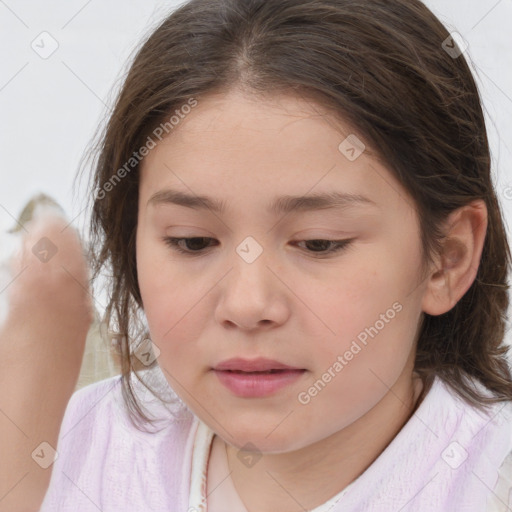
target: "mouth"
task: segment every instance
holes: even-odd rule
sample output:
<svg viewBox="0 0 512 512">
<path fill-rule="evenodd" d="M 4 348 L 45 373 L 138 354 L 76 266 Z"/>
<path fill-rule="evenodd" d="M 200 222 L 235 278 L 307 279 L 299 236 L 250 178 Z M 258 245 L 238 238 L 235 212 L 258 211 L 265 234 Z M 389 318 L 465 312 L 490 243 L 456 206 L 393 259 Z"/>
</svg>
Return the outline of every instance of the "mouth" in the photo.
<svg viewBox="0 0 512 512">
<path fill-rule="evenodd" d="M 300 368 L 287 365 L 276 360 L 262 358 L 252 359 L 252 360 L 240 358 L 231 358 L 220 363 L 213 368 L 215 371 L 224 371 L 244 373 L 274 373 L 293 370 L 305 370 Z"/>
<path fill-rule="evenodd" d="M 212 368 L 218 379 L 233 395 L 244 398 L 262 398 L 276 394 L 281 390 L 293 384 L 305 374 L 307 370 L 286 365 L 277 361 L 265 359 L 252 360 L 232 359 L 224 362 Z"/>
<path fill-rule="evenodd" d="M 229 373 L 244 375 L 260 375 L 275 374 L 280 373 L 280 374 L 288 372 L 302 372 L 306 370 L 292 369 L 273 369 L 262 371 L 254 371 L 232 370 L 220 370 L 216 369 L 216 371 L 221 371 Z"/>
</svg>

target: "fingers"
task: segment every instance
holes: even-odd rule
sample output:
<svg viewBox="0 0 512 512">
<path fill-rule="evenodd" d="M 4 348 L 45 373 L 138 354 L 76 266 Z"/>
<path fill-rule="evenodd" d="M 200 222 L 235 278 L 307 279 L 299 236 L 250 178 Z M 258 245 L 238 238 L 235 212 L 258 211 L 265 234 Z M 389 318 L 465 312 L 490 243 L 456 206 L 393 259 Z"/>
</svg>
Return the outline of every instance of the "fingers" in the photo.
<svg viewBox="0 0 512 512">
<path fill-rule="evenodd" d="M 18 249 L 10 259 L 10 271 L 12 280 L 7 290 L 9 309 L 14 312 L 24 310 L 26 316 L 31 309 L 32 314 L 53 316 L 62 315 L 76 317 L 80 325 L 92 323 L 94 312 L 90 287 L 90 271 L 86 256 L 78 233 L 62 214 L 58 210 L 46 209 L 39 212 L 29 221 L 25 223 L 24 229 L 14 236 L 18 237 Z"/>
</svg>

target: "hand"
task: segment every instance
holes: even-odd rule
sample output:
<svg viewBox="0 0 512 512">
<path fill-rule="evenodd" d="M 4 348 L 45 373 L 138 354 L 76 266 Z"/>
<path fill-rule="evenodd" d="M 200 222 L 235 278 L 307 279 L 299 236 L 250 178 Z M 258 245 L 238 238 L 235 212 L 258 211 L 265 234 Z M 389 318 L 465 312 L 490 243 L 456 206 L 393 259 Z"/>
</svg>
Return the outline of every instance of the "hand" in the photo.
<svg viewBox="0 0 512 512">
<path fill-rule="evenodd" d="M 25 225 L 26 232 L 22 240 L 22 250 L 10 260 L 13 280 L 3 293 L 7 293 L 9 306 L 5 321 L 0 327 L 0 447 L 0 511 L 19 512 L 39 509 L 49 484 L 52 465 L 44 470 L 31 455 L 42 442 L 48 442 L 56 451 L 59 431 L 67 404 L 76 386 L 82 362 L 87 333 L 93 319 L 93 310 L 89 284 L 89 269 L 78 234 L 64 219 L 54 214 L 43 214 Z"/>
</svg>

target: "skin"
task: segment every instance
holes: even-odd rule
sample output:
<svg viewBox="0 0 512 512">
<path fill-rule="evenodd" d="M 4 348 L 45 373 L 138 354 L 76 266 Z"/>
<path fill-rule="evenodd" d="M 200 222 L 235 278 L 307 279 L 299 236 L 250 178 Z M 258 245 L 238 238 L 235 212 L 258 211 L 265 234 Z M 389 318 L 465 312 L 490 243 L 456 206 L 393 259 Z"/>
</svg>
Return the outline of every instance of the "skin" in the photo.
<svg viewBox="0 0 512 512">
<path fill-rule="evenodd" d="M 53 466 L 44 467 L 36 463 L 38 459 L 32 456 L 33 451 L 46 462 L 52 452 L 46 448 L 36 450 L 43 441 L 55 449 L 66 406 L 76 386 L 81 366 L 87 333 L 93 317 L 87 262 L 77 233 L 65 219 L 52 215 L 43 215 L 24 226 L 22 249 L 11 261 L 13 280 L 3 292 L 8 294 L 9 308 L 5 321 L 0 327 L 0 433 L 0 512 L 26 512 L 39 510 L 49 483 Z M 57 251 L 48 261 L 40 261 L 31 250 L 44 238 L 49 239 Z"/>
<path fill-rule="evenodd" d="M 159 363 L 168 381 L 195 414 L 213 430 L 225 445 L 233 483 L 248 511 L 299 510 L 316 507 L 340 491 L 370 465 L 396 435 L 415 409 L 423 385 L 413 370 L 417 331 L 423 313 L 440 314 L 451 309 L 474 281 L 487 226 L 485 205 L 479 201 L 452 214 L 447 222 L 446 252 L 439 256 L 426 276 L 422 275 L 419 223 L 411 198 L 392 174 L 367 151 L 351 163 L 337 148 L 353 130 L 301 96 L 283 95 L 261 102 L 236 90 L 202 98 L 196 108 L 145 158 L 141 172 L 136 250 L 139 283 L 152 340 L 160 350 Z M 301 378 L 272 396 L 263 398 L 238 398 L 220 383 L 212 367 L 231 357 L 255 358 L 261 355 L 306 370 Z M 367 196 L 376 206 L 273 215 L 266 211 L 267 201 L 283 194 L 299 195 L 333 190 Z M 372 326 L 397 302 L 403 307 L 325 387 L 304 406 L 296 398 L 324 374 L 365 328 Z M 153 194 L 167 188 L 226 201 L 226 213 L 222 214 L 170 204 L 147 204 Z M 200 257 L 180 254 L 163 241 L 163 237 L 212 237 Z M 354 239 L 347 248 L 322 258 L 315 257 L 319 249 L 298 241 Z M 264 252 L 249 265 L 235 250 L 248 235 L 255 239 Z M 236 453 L 250 441 L 263 456 L 252 468 L 242 464 Z M 182 242 L 180 247 L 193 251 L 196 247 Z"/>
<path fill-rule="evenodd" d="M 415 329 L 423 311 L 436 316 L 450 310 L 471 286 L 478 268 L 487 226 L 486 204 L 478 200 L 452 213 L 445 223 L 446 242 L 424 280 L 419 279 L 417 222 L 404 190 L 366 153 L 351 164 L 335 150 L 349 130 L 318 114 L 320 109 L 289 95 L 271 103 L 254 102 L 238 93 L 223 97 L 204 98 L 167 141 L 149 154 L 142 174 L 137 249 L 140 283 L 153 340 L 161 348 L 160 365 L 168 379 L 192 410 L 218 434 L 215 442 L 223 442 L 235 487 L 249 511 L 298 510 L 298 502 L 311 509 L 341 490 L 378 456 L 411 414 L 421 387 L 412 370 Z M 0 422 L 0 511 L 38 511 L 53 468 L 41 469 L 30 455 L 43 440 L 55 447 L 65 409 L 77 381 L 92 312 L 88 283 L 88 269 L 77 234 L 63 219 L 48 217 L 33 222 L 22 235 L 24 250 L 11 260 L 13 280 L 8 289 L 9 309 L 0 330 Z M 301 381 L 267 399 L 235 398 L 218 383 L 210 368 L 227 357 L 264 355 L 308 370 Z M 283 193 L 299 194 L 336 187 L 345 191 L 363 191 L 379 203 L 379 214 L 347 211 L 329 216 L 327 211 L 275 219 L 263 214 L 268 197 Z M 374 324 L 386 307 L 402 297 L 403 310 L 307 405 L 300 404 L 296 397 L 328 369 L 360 330 Z M 174 207 L 145 208 L 152 192 L 169 185 L 225 198 L 230 210 L 221 218 Z M 188 261 L 160 242 L 162 234 L 175 232 L 179 226 L 187 226 L 187 236 L 210 236 L 220 239 L 211 256 Z M 296 239 L 344 238 L 348 233 L 358 241 L 351 250 L 330 259 L 313 259 Z M 265 251 L 252 264 L 243 261 L 233 249 L 248 235 L 255 237 Z M 242 465 L 237 450 L 250 440 L 264 456 L 251 468 Z M 51 260 L 42 264 L 31 249 L 45 236 L 59 249 Z"/>
</svg>

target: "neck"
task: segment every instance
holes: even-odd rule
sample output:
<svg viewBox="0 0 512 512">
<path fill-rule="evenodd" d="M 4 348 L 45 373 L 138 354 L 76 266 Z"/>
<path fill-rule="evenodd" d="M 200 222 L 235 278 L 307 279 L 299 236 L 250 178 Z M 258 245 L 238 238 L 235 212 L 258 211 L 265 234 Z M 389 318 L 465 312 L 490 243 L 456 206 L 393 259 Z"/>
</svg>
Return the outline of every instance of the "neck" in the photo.
<svg viewBox="0 0 512 512">
<path fill-rule="evenodd" d="M 301 511 L 314 509 L 340 492 L 368 468 L 394 438 L 413 413 L 418 404 L 418 399 L 424 386 L 418 376 L 409 371 L 401 376 L 380 402 L 363 416 L 346 428 L 318 442 L 296 451 L 277 454 L 265 454 L 254 467 L 247 468 L 237 457 L 237 448 L 226 444 L 226 451 L 233 484 L 241 499 L 249 512 L 258 512 L 279 510 L 289 512 Z"/>
</svg>

